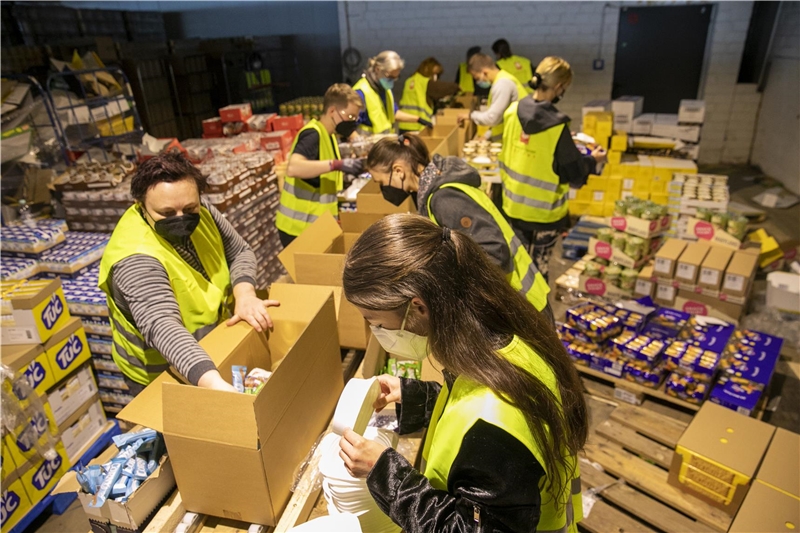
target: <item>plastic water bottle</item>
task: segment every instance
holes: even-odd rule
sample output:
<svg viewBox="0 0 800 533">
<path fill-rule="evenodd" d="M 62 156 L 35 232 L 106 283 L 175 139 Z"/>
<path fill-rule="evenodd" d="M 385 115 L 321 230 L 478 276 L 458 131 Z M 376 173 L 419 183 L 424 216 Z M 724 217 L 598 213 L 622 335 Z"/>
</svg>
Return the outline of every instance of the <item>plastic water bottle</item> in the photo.
<svg viewBox="0 0 800 533">
<path fill-rule="evenodd" d="M 36 228 L 36 223 L 30 211 L 30 207 L 24 199 L 19 199 L 19 218 L 23 225 L 32 228 Z"/>
</svg>

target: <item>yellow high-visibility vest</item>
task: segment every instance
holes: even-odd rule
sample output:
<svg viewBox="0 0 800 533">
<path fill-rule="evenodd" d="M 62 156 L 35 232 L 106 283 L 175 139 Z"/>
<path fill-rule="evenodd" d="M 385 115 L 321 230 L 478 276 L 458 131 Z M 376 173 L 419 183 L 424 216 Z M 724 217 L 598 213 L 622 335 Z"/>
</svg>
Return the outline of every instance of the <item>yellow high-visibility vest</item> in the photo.
<svg viewBox="0 0 800 533">
<path fill-rule="evenodd" d="M 395 123 L 394 100 L 392 91 L 388 90 L 386 92 L 385 104 L 378 93 L 372 87 L 366 77 L 362 77 L 353 87 L 353 89 L 362 91 L 365 99 L 365 108 L 371 122 L 372 126 L 363 125 L 359 125 L 359 129 L 365 133 L 376 134 L 392 133 L 395 129 Z"/>
<path fill-rule="evenodd" d="M 475 88 L 474 79 L 469 72 L 467 63 L 460 63 L 459 68 L 459 82 L 460 90 L 465 93 L 475 93 Z"/>
<path fill-rule="evenodd" d="M 427 93 L 427 89 L 430 78 L 424 76 L 418 73 L 415 73 L 407 79 L 404 85 L 404 89 L 399 106 L 401 110 L 408 113 L 422 118 L 430 122 L 433 118 L 433 108 L 428 104 Z M 408 131 L 420 131 L 424 129 L 424 126 L 418 123 L 406 122 L 399 122 L 398 125 L 401 130 Z"/>
<path fill-rule="evenodd" d="M 533 72 L 531 62 L 526 58 L 515 55 L 497 61 L 498 66 L 502 69 L 510 73 L 518 79 L 523 86 L 525 86 L 527 92 L 532 92 L 527 83 L 532 80 Z"/>
</svg>

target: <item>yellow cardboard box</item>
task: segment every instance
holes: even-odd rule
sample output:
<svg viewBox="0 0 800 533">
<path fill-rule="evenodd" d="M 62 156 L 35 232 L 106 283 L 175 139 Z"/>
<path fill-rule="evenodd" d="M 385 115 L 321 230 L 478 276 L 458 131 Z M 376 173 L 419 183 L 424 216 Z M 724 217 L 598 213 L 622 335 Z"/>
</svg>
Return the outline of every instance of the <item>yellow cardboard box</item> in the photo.
<svg viewBox="0 0 800 533">
<path fill-rule="evenodd" d="M 575 200 L 589 202 L 592 196 L 591 191 L 587 186 L 584 186 L 579 189 L 577 189 L 576 194 Z"/>
<path fill-rule="evenodd" d="M 654 202 L 660 205 L 667 205 L 669 198 L 669 193 L 660 193 L 652 192 L 650 195 L 650 199 Z"/>
<path fill-rule="evenodd" d="M 55 448 L 57 455 L 55 459 L 51 460 L 41 460 L 35 463 L 23 473 L 21 474 L 20 478 L 27 494 L 32 504 L 36 504 L 47 495 L 71 466 L 66 452 L 63 445 L 59 442 Z"/>
<path fill-rule="evenodd" d="M 61 285 L 60 279 L 49 280 L 25 281 L 4 294 L 3 299 L 11 301 L 14 326 L 4 327 L 0 333 L 3 345 L 34 344 L 41 344 L 45 342 L 57 331 L 65 326 L 70 317 Z"/>
<path fill-rule="evenodd" d="M 2 506 L 0 509 L 0 525 L 2 533 L 7 532 L 23 518 L 32 506 L 32 504 L 25 490 L 22 480 L 14 477 L 3 481 L 2 494 Z"/>
<path fill-rule="evenodd" d="M 626 151 L 628 146 L 628 138 L 626 133 L 617 131 L 614 134 L 611 139 L 611 144 L 610 149 L 614 151 L 619 151 L 620 153 Z"/>
<path fill-rule="evenodd" d="M 43 402 L 44 410 L 44 415 L 36 415 L 33 419 L 29 419 L 28 422 L 33 425 L 40 437 L 39 444 L 43 445 L 47 444 L 48 436 L 58 437 L 58 427 L 55 422 L 51 409 L 45 398 L 41 396 L 40 400 Z M 28 447 L 9 433 L 4 437 L 3 446 L 8 448 L 8 452 L 13 462 L 19 469 L 28 462 L 34 460 L 39 456 L 36 447 Z"/>
<path fill-rule="evenodd" d="M 622 151 L 614 147 L 614 141 L 618 136 L 613 136 L 611 141 L 612 146 L 611 150 L 607 154 L 608 164 L 613 165 L 618 165 L 621 163 L 622 155 Z"/>
<path fill-rule="evenodd" d="M 42 346 L 38 344 L 23 345 L 3 346 L 0 358 L 2 362 L 16 372 L 16 378 L 24 375 L 32 389 L 41 395 L 57 382 L 51 369 L 46 355 Z"/>
<path fill-rule="evenodd" d="M 86 336 L 80 319 L 73 317 L 45 343 L 44 348 L 56 382 L 60 381 L 82 364 L 91 358 L 91 354 Z"/>
<path fill-rule="evenodd" d="M 603 215 L 601 215 L 605 217 L 609 217 L 613 216 L 615 207 L 615 202 L 611 201 L 612 202 L 604 202 L 603 207 Z"/>
<path fill-rule="evenodd" d="M 607 190 L 610 194 L 618 199 L 620 196 L 623 189 L 623 178 L 619 177 L 613 177 L 608 179 L 607 186 Z"/>
<path fill-rule="evenodd" d="M 597 216 L 599 217 L 603 216 L 604 208 L 605 205 L 604 202 L 591 202 L 589 205 L 589 215 L 593 216 Z"/>
<path fill-rule="evenodd" d="M 568 202 L 568 206 L 570 214 L 578 216 L 589 214 L 589 210 L 590 202 L 586 201 L 573 200 Z"/>
<path fill-rule="evenodd" d="M 634 190 L 633 192 L 633 196 L 640 199 L 645 200 L 649 200 L 650 196 L 650 192 L 644 191 Z"/>
</svg>

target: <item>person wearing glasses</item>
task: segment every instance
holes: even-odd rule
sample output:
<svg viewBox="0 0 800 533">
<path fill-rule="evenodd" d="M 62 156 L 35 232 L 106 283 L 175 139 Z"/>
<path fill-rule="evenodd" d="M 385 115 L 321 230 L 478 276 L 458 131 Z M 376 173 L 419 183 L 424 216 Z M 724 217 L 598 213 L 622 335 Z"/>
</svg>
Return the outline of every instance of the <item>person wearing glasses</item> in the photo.
<svg viewBox="0 0 800 533">
<path fill-rule="evenodd" d="M 364 102 L 364 108 L 359 117 L 359 130 L 366 134 L 379 134 L 396 133 L 398 121 L 406 123 L 413 123 L 428 127 L 432 126 L 431 122 L 423 118 L 398 109 L 392 90 L 404 67 L 404 61 L 395 51 L 384 51 L 369 60 L 368 67 L 359 81 L 354 84 L 354 88 Z"/>
<path fill-rule="evenodd" d="M 362 106 L 362 99 L 348 84 L 334 84 L 325 91 L 322 116 L 318 119 L 313 119 L 301 129 L 295 139 L 290 155 L 275 222 L 282 245 L 286 247 L 324 212 L 330 212 L 334 217 L 338 217 L 338 205 L 337 194 L 343 189 L 343 173 L 358 175 L 362 170 L 362 161 L 357 159 L 342 159 L 340 153 L 336 134 L 347 140 L 356 131 L 359 112 Z"/>
</svg>

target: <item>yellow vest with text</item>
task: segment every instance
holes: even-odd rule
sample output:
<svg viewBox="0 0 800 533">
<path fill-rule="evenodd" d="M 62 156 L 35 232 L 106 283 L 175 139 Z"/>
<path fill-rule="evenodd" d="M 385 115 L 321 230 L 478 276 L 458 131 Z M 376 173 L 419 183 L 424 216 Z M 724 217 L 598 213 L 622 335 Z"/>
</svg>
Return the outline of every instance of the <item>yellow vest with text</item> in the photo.
<svg viewBox="0 0 800 533">
<path fill-rule="evenodd" d="M 371 122 L 372 126 L 364 125 L 359 125 L 359 129 L 367 133 L 374 134 L 394 133 L 395 125 L 394 98 L 391 90 L 385 91 L 386 95 L 385 103 L 366 78 L 362 76 L 352 89 L 362 91 L 365 101 L 365 108 Z"/>
<path fill-rule="evenodd" d="M 462 192 L 472 199 L 476 204 L 489 213 L 501 230 L 513 260 L 514 270 L 506 276 L 512 288 L 522 293 L 531 304 L 540 312 L 547 306 L 547 299 L 550 289 L 544 278 L 537 269 L 526 249 L 514 232 L 510 225 L 485 193 L 477 188 L 461 183 L 446 183 L 439 188 L 453 188 Z M 429 217 L 432 221 L 438 224 L 431 209 L 433 193 L 428 195 L 427 201 Z"/>
<path fill-rule="evenodd" d="M 494 83 L 501 79 L 505 79 L 513 81 L 517 88 L 517 101 L 527 95 L 527 90 L 512 74 L 504 70 L 500 70 L 497 76 L 493 82 Z M 504 120 L 497 125 L 491 128 L 491 141 L 498 141 L 502 138 L 504 129 Z M 492 96 L 490 91 L 490 93 L 487 104 L 491 108 Z"/>
<path fill-rule="evenodd" d="M 433 108 L 428 104 L 427 93 L 427 89 L 430 79 L 416 72 L 406 80 L 403 93 L 398 107 L 403 111 L 422 118 L 428 121 L 432 121 L 433 117 Z M 418 123 L 402 122 L 398 122 L 399 129 L 407 131 L 420 131 L 424 129 L 424 126 Z"/>
<path fill-rule="evenodd" d="M 561 183 L 553 168 L 556 147 L 563 130 L 567 125 L 561 124 L 532 135 L 525 134 L 517 114 L 518 103 L 514 102 L 507 110 L 504 117 L 503 147 L 499 159 L 499 164 L 503 189 L 503 210 L 507 216 L 528 222 L 539 223 L 552 223 L 558 221 L 568 215 L 568 199 L 569 185 Z"/>
<path fill-rule="evenodd" d="M 540 465 L 544 465 L 542 453 L 531 433 L 524 415 L 520 410 L 512 406 L 488 388 L 464 377 L 457 377 L 451 391 L 444 385 L 437 399 L 423 447 L 424 474 L 434 488 L 447 491 L 450 469 L 459 452 L 464 437 L 471 427 L 480 419 L 499 427 L 513 436 L 528 448 Z M 577 524 L 582 518 L 582 503 L 578 457 L 572 456 L 570 462 L 575 472 L 564 471 L 560 473 L 565 489 L 559 499 L 560 506 L 552 495 L 540 487 L 541 502 L 540 517 L 536 532 L 541 533 L 577 533 Z M 535 351 L 515 336 L 509 345 L 498 351 L 499 355 L 534 375 L 560 399 L 555 376 L 552 370 Z"/>
<path fill-rule="evenodd" d="M 115 362 L 126 376 L 143 385 L 147 385 L 171 366 L 158 351 L 148 346 L 142 335 L 117 307 L 111 294 L 109 279 L 113 265 L 128 257 L 137 254 L 150 256 L 158 260 L 166 271 L 179 306 L 183 325 L 199 341 L 228 316 L 228 307 L 231 302 L 230 275 L 220 232 L 209 211 L 202 206 L 200 210 L 201 221 L 190 238 L 202 265 L 209 277 L 210 281 L 187 263 L 170 243 L 157 234 L 144 219 L 138 206 L 134 205 L 128 209 L 118 223 L 105 250 L 100 264 L 99 287 L 106 293 L 112 330 L 112 355 Z"/>
<path fill-rule="evenodd" d="M 280 196 L 280 203 L 276 217 L 275 224 L 278 229 L 289 235 L 298 236 L 321 215 L 326 212 L 330 212 L 334 217 L 338 217 L 338 200 L 337 195 L 343 188 L 343 173 L 339 171 L 330 171 L 319 176 L 320 186 L 317 190 L 307 180 L 286 176 Z M 296 146 L 301 132 L 312 129 L 319 134 L 319 161 L 341 159 L 337 140 L 335 134 L 329 134 L 318 120 L 313 119 L 299 131 L 292 145 L 292 154 Z"/>
<path fill-rule="evenodd" d="M 517 55 L 513 55 L 507 58 L 498 60 L 497 63 L 500 68 L 512 74 L 526 88 L 526 92 L 530 93 L 532 90 L 526 84 L 531 81 L 533 74 L 531 62 L 526 58 Z"/>
<path fill-rule="evenodd" d="M 475 93 L 475 88 L 474 79 L 469 72 L 467 63 L 460 63 L 459 68 L 459 82 L 460 90 L 465 93 Z"/>
</svg>

